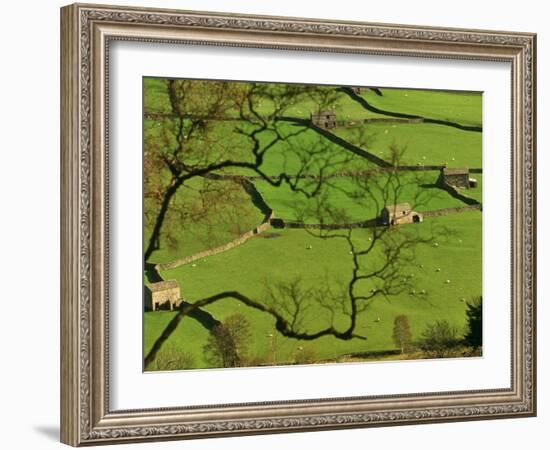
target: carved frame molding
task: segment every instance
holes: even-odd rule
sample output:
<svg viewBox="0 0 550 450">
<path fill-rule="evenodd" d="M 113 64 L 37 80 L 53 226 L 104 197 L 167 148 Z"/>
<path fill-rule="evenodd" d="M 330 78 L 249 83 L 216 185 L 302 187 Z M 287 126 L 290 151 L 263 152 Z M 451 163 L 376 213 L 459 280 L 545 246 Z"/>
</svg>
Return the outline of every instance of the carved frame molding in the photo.
<svg viewBox="0 0 550 450">
<path fill-rule="evenodd" d="M 61 121 L 62 210 L 61 287 L 62 294 L 61 367 L 62 371 L 61 440 L 73 446 L 136 441 L 315 430 L 509 417 L 532 416 L 536 414 L 535 261 L 536 230 L 535 191 L 535 132 L 536 38 L 535 34 L 393 25 L 272 17 L 75 4 L 61 9 L 62 104 Z M 108 394 L 108 303 L 107 299 L 108 211 L 108 119 L 107 100 L 109 44 L 113 40 L 134 40 L 284 49 L 444 58 L 509 61 L 512 66 L 512 248 L 512 385 L 510 389 L 315 400 L 134 411 L 110 411 Z"/>
</svg>

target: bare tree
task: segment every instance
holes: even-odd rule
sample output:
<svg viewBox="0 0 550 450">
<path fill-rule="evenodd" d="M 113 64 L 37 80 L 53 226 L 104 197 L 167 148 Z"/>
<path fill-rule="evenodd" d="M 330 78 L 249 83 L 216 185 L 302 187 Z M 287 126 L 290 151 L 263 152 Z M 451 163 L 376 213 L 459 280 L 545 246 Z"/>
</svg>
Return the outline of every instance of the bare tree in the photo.
<svg viewBox="0 0 550 450">
<path fill-rule="evenodd" d="M 383 206 L 397 204 L 414 186 L 413 207 L 427 201 L 417 178 L 403 175 L 399 167 L 402 151 L 392 147 L 390 161 L 386 166 L 351 175 L 349 186 L 341 186 L 334 175 L 353 158 L 343 151 L 335 152 L 325 139 L 301 139 L 308 128 L 307 124 L 289 126 L 284 114 L 305 98 L 315 98 L 320 108 L 336 98 L 326 87 L 317 91 L 312 87 L 255 83 L 238 84 L 230 89 L 221 83 L 204 99 L 199 94 L 201 85 L 187 85 L 182 80 L 169 80 L 166 85 L 170 98 L 171 110 L 168 128 L 161 137 L 152 133 L 151 142 L 146 142 L 152 170 L 160 170 L 164 175 L 146 182 L 146 194 L 155 200 L 150 219 L 151 234 L 145 252 L 146 261 L 159 246 L 161 234 L 166 238 L 171 228 L 166 221 L 169 209 L 180 209 L 179 226 L 199 215 L 205 215 L 209 207 L 226 196 L 234 180 L 230 170 L 246 170 L 273 186 L 285 185 L 306 201 L 296 205 L 296 215 L 304 220 L 314 220 L 318 228 L 305 228 L 309 234 L 321 240 L 338 239 L 346 246 L 351 265 L 348 278 L 335 288 L 328 276 L 326 282 L 314 287 L 308 286 L 300 276 L 287 282 L 275 281 L 267 285 L 265 294 L 252 298 L 234 290 L 222 292 L 189 304 L 183 304 L 157 340 L 145 359 L 146 365 L 152 363 L 160 349 L 185 315 L 195 308 L 200 308 L 230 298 L 272 317 L 279 335 L 303 341 L 312 341 L 326 335 L 345 340 L 367 338 L 356 331 L 358 319 L 376 298 L 393 296 L 410 289 L 414 281 L 406 271 L 416 260 L 416 247 L 433 241 L 433 233 L 423 233 L 415 227 L 398 228 L 372 225 L 367 228 L 356 229 L 347 211 L 334 201 L 331 192 L 338 191 L 359 207 L 380 212 Z M 235 341 L 234 332 L 223 324 L 210 335 L 208 347 L 216 350 L 216 364 L 231 367 L 239 364 L 239 343 Z M 192 186 L 192 180 L 200 180 L 208 193 L 214 192 L 210 202 L 196 209 L 174 204 L 173 198 L 179 189 Z M 285 142 L 287 158 L 294 157 L 294 173 L 288 173 L 287 159 L 276 176 L 266 171 L 264 165 L 267 155 L 281 142 Z M 234 134 L 241 138 L 236 142 L 220 139 L 208 118 L 219 116 L 238 118 L 233 128 Z M 314 326 L 307 322 L 307 316 L 312 310 L 323 313 Z M 358 144 L 365 145 L 367 140 L 365 133 L 357 133 Z M 221 187 L 209 183 L 215 178 Z"/>
<path fill-rule="evenodd" d="M 280 142 L 289 142 L 307 130 L 307 123 L 289 125 L 287 121 L 282 120 L 290 109 L 305 98 L 328 88 L 298 85 L 283 85 L 260 83 L 235 83 L 189 80 L 163 80 L 170 107 L 170 113 L 158 113 L 146 110 L 144 170 L 145 224 L 149 235 L 145 246 L 144 257 L 147 262 L 154 251 L 160 248 L 161 238 L 170 243 L 172 233 L 204 216 L 213 205 L 225 203 L 213 201 L 213 194 L 223 200 L 235 186 L 231 183 L 218 183 L 216 189 L 205 180 L 208 174 L 227 172 L 228 169 L 247 170 L 274 186 L 286 183 L 292 189 L 311 195 L 316 194 L 300 188 L 301 176 L 288 176 L 285 166 L 276 176 L 265 171 L 263 165 L 268 154 Z M 302 141 L 298 152 L 290 148 L 286 158 L 296 157 L 301 158 L 302 166 L 297 175 L 318 166 L 321 172 L 339 163 L 330 161 L 332 152 L 325 152 L 319 138 L 315 143 Z M 183 187 L 194 188 L 199 191 L 202 201 L 194 204 L 180 200 L 175 202 L 176 193 Z M 230 143 L 225 136 L 229 131 L 233 135 Z M 192 179 L 196 185 L 190 185 Z"/>
<path fill-rule="evenodd" d="M 441 320 L 427 326 L 422 335 L 422 339 L 420 348 L 428 354 L 438 358 L 446 358 L 454 352 L 461 342 L 458 333 L 458 329 L 445 320 Z"/>
<path fill-rule="evenodd" d="M 410 345 L 412 337 L 409 321 L 407 315 L 399 315 L 394 318 L 393 339 L 395 344 L 400 348 L 402 355 Z"/>
<path fill-rule="evenodd" d="M 203 349 L 206 361 L 213 367 L 239 367 L 246 355 L 247 347 L 251 337 L 249 320 L 242 314 L 234 314 L 225 319 L 222 323 L 215 325 L 211 331 L 206 344 Z"/>
<path fill-rule="evenodd" d="M 336 229 L 330 227 L 305 230 L 311 235 L 322 240 L 338 239 L 346 244 L 351 264 L 349 278 L 336 289 L 329 279 L 315 287 L 307 286 L 300 276 L 285 282 L 276 282 L 266 285 L 266 294 L 257 298 L 252 298 L 237 291 L 226 291 L 197 301 L 193 304 L 183 306 L 164 331 L 146 357 L 146 361 L 153 361 L 157 351 L 177 326 L 180 320 L 194 308 L 200 308 L 228 298 L 234 299 L 251 308 L 274 317 L 276 331 L 283 336 L 305 341 L 311 341 L 328 335 L 344 340 L 367 338 L 356 332 L 358 318 L 376 298 L 393 296 L 411 289 L 415 281 L 408 273 L 412 264 L 416 264 L 416 250 L 418 246 L 433 242 L 433 233 L 424 234 L 415 227 L 398 227 L 376 226 L 358 229 L 345 223 Z M 361 202 L 370 195 L 379 202 L 380 197 L 396 201 L 400 198 L 394 192 L 403 185 L 399 180 L 400 171 L 379 171 L 372 175 L 372 184 L 365 183 L 364 196 L 360 197 Z M 311 214 L 322 224 L 330 224 L 334 217 L 346 221 L 345 211 L 338 211 L 330 206 L 330 197 L 312 196 L 313 207 L 311 211 L 302 211 L 304 215 Z M 326 312 L 321 316 L 317 315 L 316 329 L 306 322 L 308 314 L 315 308 L 317 314 L 320 309 Z M 322 190 L 328 185 L 323 184 Z"/>
</svg>

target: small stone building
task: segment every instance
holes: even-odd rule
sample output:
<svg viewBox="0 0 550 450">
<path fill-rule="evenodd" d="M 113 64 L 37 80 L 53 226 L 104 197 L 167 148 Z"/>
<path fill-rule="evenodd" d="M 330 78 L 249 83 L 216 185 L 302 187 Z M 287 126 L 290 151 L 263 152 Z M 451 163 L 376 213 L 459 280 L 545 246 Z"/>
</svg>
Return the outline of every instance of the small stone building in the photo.
<svg viewBox="0 0 550 450">
<path fill-rule="evenodd" d="M 380 217 L 380 222 L 384 225 L 397 225 L 411 223 L 423 222 L 423 214 L 413 211 L 408 203 L 400 203 L 402 204 L 389 205 L 385 206 L 381 212 Z"/>
<path fill-rule="evenodd" d="M 310 118 L 312 124 L 320 128 L 326 129 L 330 129 L 335 128 L 337 124 L 336 121 L 336 115 L 335 111 L 321 111 L 317 113 L 311 113 Z"/>
<path fill-rule="evenodd" d="M 442 183 L 455 187 L 460 188 L 470 188 L 470 183 L 469 170 L 466 168 L 442 168 L 441 179 Z"/>
<path fill-rule="evenodd" d="M 177 309 L 182 302 L 179 285 L 175 279 L 163 281 L 149 284 L 145 286 L 145 310 L 148 311 L 169 310 Z"/>
</svg>

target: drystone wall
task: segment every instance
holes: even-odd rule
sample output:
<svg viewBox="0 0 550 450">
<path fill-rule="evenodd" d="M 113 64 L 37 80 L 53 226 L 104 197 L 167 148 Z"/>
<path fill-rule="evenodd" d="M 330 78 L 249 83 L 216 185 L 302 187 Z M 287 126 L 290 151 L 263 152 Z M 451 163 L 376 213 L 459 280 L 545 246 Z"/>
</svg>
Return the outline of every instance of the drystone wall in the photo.
<svg viewBox="0 0 550 450">
<path fill-rule="evenodd" d="M 460 207 L 444 208 L 436 210 L 429 211 L 425 211 L 421 213 L 424 217 L 430 217 L 445 216 L 450 214 L 466 212 L 469 211 L 482 210 L 482 204 L 474 204 L 476 205 L 471 205 Z"/>
<path fill-rule="evenodd" d="M 371 219 L 363 221 L 350 223 L 332 224 L 313 224 L 290 220 L 276 218 L 271 220 L 271 225 L 275 228 L 294 228 L 309 229 L 332 230 L 342 229 L 359 228 L 372 227 L 378 225 L 378 219 Z"/>
<path fill-rule="evenodd" d="M 271 228 L 270 220 L 273 219 L 273 213 L 266 222 L 264 222 L 253 229 L 242 234 L 235 239 L 227 243 L 211 249 L 200 252 L 166 263 L 157 264 L 155 267 L 156 271 L 163 270 L 173 269 L 186 264 L 227 251 L 243 244 L 251 238 L 256 235 Z"/>
</svg>

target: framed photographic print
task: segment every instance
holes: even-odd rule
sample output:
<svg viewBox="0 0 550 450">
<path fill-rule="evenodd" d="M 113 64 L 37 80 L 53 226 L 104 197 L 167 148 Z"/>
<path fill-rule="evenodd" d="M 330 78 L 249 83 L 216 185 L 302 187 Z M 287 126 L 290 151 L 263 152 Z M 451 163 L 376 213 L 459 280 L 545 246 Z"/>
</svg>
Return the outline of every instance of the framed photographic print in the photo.
<svg viewBox="0 0 550 450">
<path fill-rule="evenodd" d="M 61 441 L 74 446 L 128 442 L 528 416 L 536 414 L 535 287 L 535 34 L 455 29 L 75 4 L 61 9 L 62 167 L 62 396 Z"/>
</svg>

